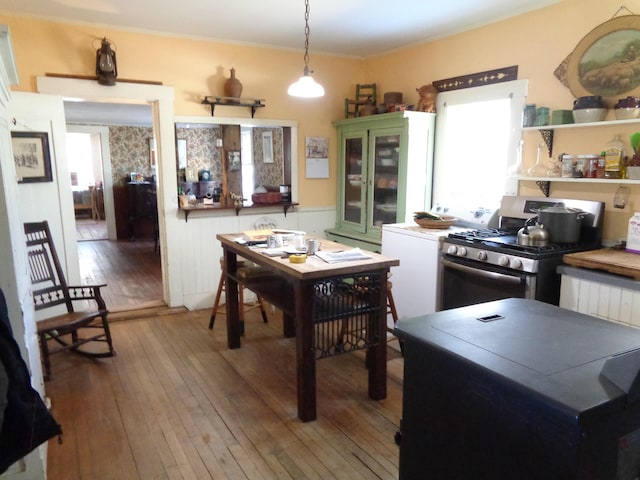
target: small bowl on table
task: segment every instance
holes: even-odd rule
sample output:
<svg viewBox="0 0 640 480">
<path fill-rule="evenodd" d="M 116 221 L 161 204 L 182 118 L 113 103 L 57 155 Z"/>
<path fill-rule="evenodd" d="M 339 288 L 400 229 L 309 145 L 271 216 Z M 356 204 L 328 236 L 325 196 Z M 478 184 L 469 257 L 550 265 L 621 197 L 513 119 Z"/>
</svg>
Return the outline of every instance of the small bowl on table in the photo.
<svg viewBox="0 0 640 480">
<path fill-rule="evenodd" d="M 423 228 L 434 229 L 446 229 L 454 225 L 456 217 L 443 215 L 439 220 L 435 219 L 425 218 L 414 218 L 415 223 Z"/>
</svg>

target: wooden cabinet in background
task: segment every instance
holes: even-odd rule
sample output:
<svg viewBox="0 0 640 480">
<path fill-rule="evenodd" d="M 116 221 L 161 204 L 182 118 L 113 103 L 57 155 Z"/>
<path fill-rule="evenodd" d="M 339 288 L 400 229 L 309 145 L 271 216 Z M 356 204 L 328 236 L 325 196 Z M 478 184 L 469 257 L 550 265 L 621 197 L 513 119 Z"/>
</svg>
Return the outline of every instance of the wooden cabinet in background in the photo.
<svg viewBox="0 0 640 480">
<path fill-rule="evenodd" d="M 326 231 L 327 237 L 334 241 L 375 251 L 381 251 L 381 228 L 383 224 L 411 221 L 414 212 L 424 210 L 431 204 L 432 165 L 435 113 L 405 111 L 348 119 L 337 122 L 339 153 L 337 214 L 336 227 Z"/>
<path fill-rule="evenodd" d="M 157 201 L 156 184 L 149 182 L 131 182 L 128 184 L 129 210 L 129 231 L 131 239 L 140 238 L 153 238 L 156 242 L 157 247 L 158 233 L 158 220 Z"/>
</svg>

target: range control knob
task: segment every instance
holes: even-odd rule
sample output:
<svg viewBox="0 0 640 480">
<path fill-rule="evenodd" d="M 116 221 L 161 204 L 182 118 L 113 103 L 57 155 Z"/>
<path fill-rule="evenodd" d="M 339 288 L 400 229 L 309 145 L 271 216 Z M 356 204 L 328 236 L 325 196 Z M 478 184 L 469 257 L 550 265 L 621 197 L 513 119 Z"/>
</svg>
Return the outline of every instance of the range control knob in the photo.
<svg viewBox="0 0 640 480">
<path fill-rule="evenodd" d="M 463 257 L 467 255 L 467 249 L 464 247 L 460 247 L 457 252 L 457 255 L 461 257 Z"/>
<path fill-rule="evenodd" d="M 523 268 L 522 267 L 522 262 L 520 259 L 516 258 L 512 258 L 509 263 L 510 268 L 517 269 Z"/>
<path fill-rule="evenodd" d="M 501 266 L 508 266 L 509 264 L 509 259 L 507 256 L 503 255 L 501 255 L 498 259 L 498 264 Z"/>
<path fill-rule="evenodd" d="M 457 252 L 457 247 L 454 245 L 449 245 L 447 249 L 447 253 L 453 255 L 455 255 Z"/>
<path fill-rule="evenodd" d="M 487 252 L 483 251 L 479 251 L 477 254 L 477 259 L 482 261 L 486 261 L 488 257 Z"/>
</svg>

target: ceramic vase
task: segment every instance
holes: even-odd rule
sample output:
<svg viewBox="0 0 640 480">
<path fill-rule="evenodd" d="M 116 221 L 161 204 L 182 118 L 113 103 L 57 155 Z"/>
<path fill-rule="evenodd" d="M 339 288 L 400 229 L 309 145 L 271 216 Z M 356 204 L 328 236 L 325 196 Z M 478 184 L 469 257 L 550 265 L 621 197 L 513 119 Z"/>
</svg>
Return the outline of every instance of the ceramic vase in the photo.
<svg viewBox="0 0 640 480">
<path fill-rule="evenodd" d="M 236 78 L 235 73 L 235 69 L 231 67 L 230 74 L 230 78 L 225 81 L 224 88 L 225 96 L 230 97 L 236 98 L 240 98 L 241 96 L 243 86 L 241 82 Z"/>
</svg>

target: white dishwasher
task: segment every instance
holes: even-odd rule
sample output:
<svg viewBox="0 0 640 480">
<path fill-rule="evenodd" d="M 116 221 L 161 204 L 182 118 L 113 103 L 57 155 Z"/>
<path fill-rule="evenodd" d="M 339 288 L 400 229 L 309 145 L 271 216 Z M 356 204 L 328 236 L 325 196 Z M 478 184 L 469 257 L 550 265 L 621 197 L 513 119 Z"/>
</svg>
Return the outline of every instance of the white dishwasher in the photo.
<svg viewBox="0 0 640 480">
<path fill-rule="evenodd" d="M 468 228 L 456 227 L 441 230 L 421 228 L 414 223 L 404 223 L 400 224 L 386 224 L 382 226 L 382 254 L 400 260 L 399 266 L 392 268 L 390 280 L 393 286 L 392 291 L 399 319 L 415 317 L 435 312 L 438 295 L 438 284 L 440 249 L 442 239 L 452 232 L 468 230 Z"/>
</svg>

